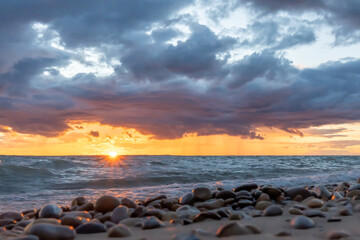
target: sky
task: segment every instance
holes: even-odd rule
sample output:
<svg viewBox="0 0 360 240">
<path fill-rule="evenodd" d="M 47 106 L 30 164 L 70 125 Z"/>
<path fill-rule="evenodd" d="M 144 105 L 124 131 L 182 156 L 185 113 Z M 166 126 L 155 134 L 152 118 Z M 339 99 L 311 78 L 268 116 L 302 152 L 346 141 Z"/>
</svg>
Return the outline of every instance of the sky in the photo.
<svg viewBox="0 0 360 240">
<path fill-rule="evenodd" d="M 0 1 L 0 155 L 78 155 L 107 154 L 112 151 L 122 154 L 227 155 L 296 155 L 341 154 L 360 155 L 360 0 L 339 1 L 333 0 L 256 0 L 216 1 L 194 0 L 154 0 L 108 1 L 90 0 L 67 1 L 25 0 Z"/>
</svg>

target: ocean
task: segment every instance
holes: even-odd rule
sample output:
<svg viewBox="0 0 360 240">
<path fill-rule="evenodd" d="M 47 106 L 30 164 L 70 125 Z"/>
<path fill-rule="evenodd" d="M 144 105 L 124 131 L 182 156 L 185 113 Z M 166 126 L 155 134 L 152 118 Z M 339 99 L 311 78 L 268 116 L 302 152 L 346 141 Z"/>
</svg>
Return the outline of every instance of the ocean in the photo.
<svg viewBox="0 0 360 240">
<path fill-rule="evenodd" d="M 126 196 L 132 199 L 143 199 L 147 197 L 162 194 L 174 196 L 180 196 L 197 185 L 204 184 L 212 188 L 221 187 L 230 189 L 242 183 L 254 182 L 260 184 L 271 184 L 278 187 L 303 186 L 321 183 L 338 183 L 342 181 L 355 182 L 360 175 L 360 156 L 120 156 L 113 158 L 106 156 L 0 156 L 0 211 L 21 210 L 40 207 L 46 203 L 57 203 L 63 205 L 69 205 L 74 197 L 85 196 L 90 199 L 96 199 L 98 196 L 108 194 L 121 197 Z"/>
</svg>

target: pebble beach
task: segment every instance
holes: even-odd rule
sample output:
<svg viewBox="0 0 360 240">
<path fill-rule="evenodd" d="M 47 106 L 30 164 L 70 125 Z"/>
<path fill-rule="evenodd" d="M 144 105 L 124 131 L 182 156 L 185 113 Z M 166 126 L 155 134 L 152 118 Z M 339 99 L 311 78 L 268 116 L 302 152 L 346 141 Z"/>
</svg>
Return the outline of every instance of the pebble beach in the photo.
<svg viewBox="0 0 360 240">
<path fill-rule="evenodd" d="M 46 204 L 37 209 L 21 209 L 17 211 L 1 212 L 0 217 L 0 239 L 42 240 L 101 239 L 115 238 L 128 239 L 162 239 L 185 240 L 208 239 L 360 239 L 360 179 L 352 182 L 340 182 L 336 184 L 324 184 L 286 188 L 250 183 L 241 184 L 232 189 L 210 188 L 205 185 L 199 185 L 182 196 L 174 197 L 159 195 L 143 200 L 133 199 L 129 197 L 121 198 L 109 195 L 100 196 L 91 202 L 86 196 L 80 196 L 62 205 L 52 204 Z"/>
</svg>

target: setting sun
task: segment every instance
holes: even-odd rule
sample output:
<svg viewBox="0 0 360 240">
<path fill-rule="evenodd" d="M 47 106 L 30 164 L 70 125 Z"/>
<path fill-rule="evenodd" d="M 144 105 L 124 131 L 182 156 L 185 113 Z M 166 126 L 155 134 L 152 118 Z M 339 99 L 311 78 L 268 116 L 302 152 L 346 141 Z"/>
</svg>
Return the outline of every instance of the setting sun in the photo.
<svg viewBox="0 0 360 240">
<path fill-rule="evenodd" d="M 108 153 L 109 156 L 113 158 L 117 156 L 118 155 L 117 152 L 113 151 L 112 151 Z"/>
</svg>

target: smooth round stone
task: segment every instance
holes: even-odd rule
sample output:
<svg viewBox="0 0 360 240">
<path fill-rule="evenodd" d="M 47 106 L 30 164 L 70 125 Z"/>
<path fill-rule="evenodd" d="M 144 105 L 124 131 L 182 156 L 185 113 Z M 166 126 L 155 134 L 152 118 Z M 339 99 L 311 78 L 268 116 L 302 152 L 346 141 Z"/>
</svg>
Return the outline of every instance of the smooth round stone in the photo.
<svg viewBox="0 0 360 240">
<path fill-rule="evenodd" d="M 312 199 L 308 202 L 307 206 L 308 204 L 308 207 L 313 208 L 319 208 L 323 206 L 324 202 L 322 200 L 318 199 L 314 198 L 316 199 Z"/>
<path fill-rule="evenodd" d="M 198 199 L 203 200 L 201 201 L 205 201 L 208 200 L 212 198 L 212 194 L 210 189 L 206 187 L 198 187 L 194 189 L 193 190 L 194 196 Z"/>
<path fill-rule="evenodd" d="M 311 195 L 310 191 L 304 188 L 292 188 L 290 189 L 289 189 L 285 191 L 286 195 L 287 196 L 291 197 L 293 200 L 296 196 L 300 195 L 303 199 L 305 199 L 311 196 Z"/>
<path fill-rule="evenodd" d="M 46 206 L 42 207 L 39 213 L 39 218 L 54 218 L 59 219 L 61 216 L 63 212 L 62 208 L 58 205 L 52 204 L 48 204 L 50 205 L 44 205 Z"/>
<path fill-rule="evenodd" d="M 151 209 L 147 211 L 144 216 L 154 216 L 158 218 L 159 219 L 161 219 L 163 214 L 166 212 L 160 209 Z"/>
<path fill-rule="evenodd" d="M 146 220 L 144 222 L 142 229 L 152 229 L 157 228 L 164 227 L 164 224 L 157 218 L 153 216 L 146 218 Z"/>
<path fill-rule="evenodd" d="M 290 214 L 295 215 L 303 215 L 303 213 L 300 209 L 292 207 L 293 208 L 289 208 L 289 210 L 288 210 Z"/>
<path fill-rule="evenodd" d="M 255 209 L 259 210 L 263 210 L 267 208 L 268 207 L 273 205 L 273 203 L 269 201 L 259 201 L 261 202 L 257 202 L 255 206 Z"/>
<path fill-rule="evenodd" d="M 12 219 L 16 221 L 20 221 L 23 217 L 23 215 L 19 213 L 15 212 L 5 212 L 1 214 L 0 215 L 0 219 Z"/>
<path fill-rule="evenodd" d="M 79 217 L 72 217 L 66 216 L 61 219 L 61 225 L 65 225 L 74 227 L 75 228 L 82 224 L 83 223 L 89 221 L 89 219 L 87 219 Z"/>
<path fill-rule="evenodd" d="M 15 220 L 11 219 L 0 219 L 0 227 L 6 226 L 7 225 L 14 224 L 17 222 Z"/>
<path fill-rule="evenodd" d="M 95 204 L 95 211 L 100 212 L 104 214 L 108 212 L 113 211 L 116 207 L 120 205 L 120 201 L 116 198 L 112 196 L 103 196 L 98 199 L 97 200 Z"/>
<path fill-rule="evenodd" d="M 305 216 L 296 216 L 291 222 L 291 226 L 297 229 L 307 229 L 315 227 L 315 224 L 313 220 Z"/>
<path fill-rule="evenodd" d="M 116 225 L 116 224 L 110 221 L 106 221 L 104 224 L 107 230 Z"/>
<path fill-rule="evenodd" d="M 228 218 L 230 220 L 241 220 L 243 218 L 241 214 L 237 213 L 233 213 L 229 215 Z"/>
<path fill-rule="evenodd" d="M 244 226 L 254 234 L 260 234 L 261 232 L 260 228 L 254 225 L 249 224 Z"/>
<path fill-rule="evenodd" d="M 18 226 L 24 227 L 24 228 L 32 222 L 31 220 L 21 220 L 21 221 L 16 223 L 17 227 Z"/>
<path fill-rule="evenodd" d="M 87 200 L 85 196 L 81 196 L 83 197 L 76 197 L 76 198 L 72 200 L 71 205 L 72 206 L 81 206 L 86 203 L 87 203 Z"/>
<path fill-rule="evenodd" d="M 266 193 L 261 193 L 259 197 L 257 198 L 257 202 L 266 201 L 271 201 L 271 200 L 268 194 Z"/>
<path fill-rule="evenodd" d="M 199 213 L 200 213 L 199 209 L 196 208 L 188 205 L 184 205 L 186 206 L 182 206 L 176 210 L 176 212 L 178 215 L 180 219 L 186 219 L 186 218 L 190 219 L 197 215 Z"/>
<path fill-rule="evenodd" d="M 220 198 L 225 200 L 228 199 L 232 198 L 236 198 L 236 194 L 232 191 L 227 190 L 223 190 L 219 192 L 215 195 L 216 198 Z"/>
<path fill-rule="evenodd" d="M 80 206 L 77 210 L 80 211 L 90 211 L 94 210 L 94 204 L 91 202 L 87 202 L 89 203 L 86 203 Z"/>
<path fill-rule="evenodd" d="M 272 199 L 274 199 L 281 195 L 281 193 L 282 193 L 280 189 L 275 188 L 271 187 L 265 187 L 259 190 L 263 191 L 261 192 L 268 194 L 268 196 Z"/>
<path fill-rule="evenodd" d="M 108 233 L 108 237 L 111 238 L 129 237 L 132 236 L 132 232 L 131 231 L 128 227 L 122 224 L 118 224 L 110 228 Z"/>
<path fill-rule="evenodd" d="M 341 230 L 336 230 L 338 231 L 332 231 L 327 234 L 327 238 L 331 240 L 342 239 L 344 239 L 350 237 L 350 234 L 345 231 Z"/>
<path fill-rule="evenodd" d="M 204 208 L 210 210 L 220 208 L 224 206 L 224 200 L 222 199 L 212 199 L 205 202 L 197 203 L 194 205 L 198 208 Z"/>
<path fill-rule="evenodd" d="M 352 210 L 350 208 L 346 207 L 344 208 L 342 208 L 339 212 L 340 215 L 343 216 L 348 216 L 352 215 Z"/>
<path fill-rule="evenodd" d="M 200 222 L 206 220 L 204 219 L 209 219 L 220 220 L 221 218 L 222 217 L 218 214 L 214 212 L 202 212 L 195 216 L 195 219 L 194 217 L 193 222 Z"/>
<path fill-rule="evenodd" d="M 142 227 L 143 225 L 144 219 L 140 218 L 129 218 L 122 220 L 120 223 L 130 227 Z"/>
<path fill-rule="evenodd" d="M 276 206 L 270 206 L 268 207 L 263 211 L 263 215 L 266 216 L 278 216 L 283 214 L 283 210 L 280 207 Z"/>
<path fill-rule="evenodd" d="M 180 199 L 180 201 L 179 201 L 181 205 L 192 205 L 195 201 L 195 197 L 194 193 L 187 193 L 183 195 Z"/>
<path fill-rule="evenodd" d="M 253 201 L 245 199 L 244 200 L 240 200 L 238 201 L 238 205 L 240 208 L 244 208 L 248 206 L 252 206 L 254 204 Z"/>
<path fill-rule="evenodd" d="M 130 215 L 132 217 L 140 217 L 144 216 L 147 211 L 147 208 L 143 206 L 140 206 L 136 208 Z"/>
<path fill-rule="evenodd" d="M 106 228 L 104 224 L 97 222 L 87 222 L 82 224 L 76 228 L 76 233 L 81 234 L 86 234 L 97 233 L 106 232 Z"/>
<path fill-rule="evenodd" d="M 60 225 L 60 220 L 51 218 L 38 218 L 40 219 L 36 219 L 25 227 L 24 232 L 26 234 L 30 234 L 29 231 L 32 226 L 38 224 L 45 224 Z"/>
<path fill-rule="evenodd" d="M 111 221 L 117 224 L 122 220 L 128 218 L 129 218 L 129 211 L 127 207 L 125 206 L 117 206 L 113 211 L 111 217 Z"/>
<path fill-rule="evenodd" d="M 131 200 L 127 198 L 123 198 L 121 201 L 121 205 L 127 206 L 128 208 L 132 208 L 136 209 L 138 206 L 136 203 Z"/>
<path fill-rule="evenodd" d="M 315 210 L 306 210 L 303 212 L 305 216 L 312 218 L 313 217 L 319 217 L 324 218 L 326 217 L 325 213 L 321 212 L 323 211 Z"/>
<path fill-rule="evenodd" d="M 235 222 L 230 222 L 232 223 L 227 223 L 223 225 L 218 229 L 216 233 L 217 237 L 226 237 L 240 235 L 251 234 L 251 231 L 244 226 Z"/>
<path fill-rule="evenodd" d="M 86 211 L 74 211 L 70 212 L 66 212 L 65 211 L 64 216 L 69 217 L 78 217 L 92 219 L 92 217 L 90 213 Z"/>
<path fill-rule="evenodd" d="M 153 202 L 159 200 L 168 198 L 165 196 L 167 195 L 161 195 L 153 197 L 152 197 L 145 200 L 144 205 L 146 206 Z"/>
<path fill-rule="evenodd" d="M 161 220 L 164 221 L 168 221 L 176 219 L 180 218 L 179 217 L 177 213 L 172 211 L 167 211 L 169 212 L 164 212 L 162 215 Z"/>
<path fill-rule="evenodd" d="M 30 235 L 34 235 L 38 236 L 40 240 L 70 240 L 74 239 L 76 234 L 73 228 L 71 227 L 66 226 L 58 225 L 43 223 L 38 223 L 40 224 L 35 224 L 30 227 L 29 232 Z"/>
<path fill-rule="evenodd" d="M 248 184 L 244 184 L 237 187 L 232 190 L 235 192 L 237 192 L 242 190 L 251 191 L 253 189 L 257 189 L 258 187 L 258 185 L 254 183 L 246 183 Z"/>
</svg>

